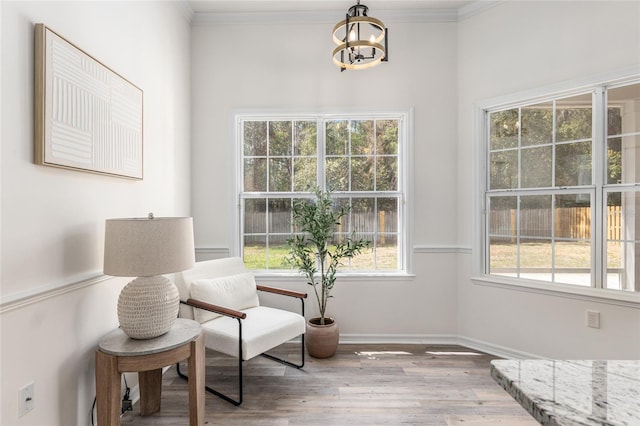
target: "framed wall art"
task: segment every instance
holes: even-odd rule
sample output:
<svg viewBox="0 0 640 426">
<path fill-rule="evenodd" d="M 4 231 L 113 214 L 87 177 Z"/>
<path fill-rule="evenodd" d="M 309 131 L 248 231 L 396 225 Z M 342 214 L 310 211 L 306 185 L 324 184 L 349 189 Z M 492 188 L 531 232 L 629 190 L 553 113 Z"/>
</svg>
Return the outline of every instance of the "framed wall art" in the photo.
<svg viewBox="0 0 640 426">
<path fill-rule="evenodd" d="M 35 63 L 34 162 L 37 164 L 136 179 L 143 179 L 143 94 L 142 90 L 44 25 L 35 24 Z"/>
</svg>

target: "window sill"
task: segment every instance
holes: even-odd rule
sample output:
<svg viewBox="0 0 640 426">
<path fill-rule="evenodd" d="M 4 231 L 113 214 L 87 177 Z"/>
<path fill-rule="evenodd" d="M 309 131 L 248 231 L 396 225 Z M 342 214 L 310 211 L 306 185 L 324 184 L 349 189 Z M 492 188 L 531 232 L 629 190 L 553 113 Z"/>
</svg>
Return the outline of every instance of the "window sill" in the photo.
<svg viewBox="0 0 640 426">
<path fill-rule="evenodd" d="M 370 281 L 382 282 L 387 281 L 411 281 L 415 279 L 415 275 L 401 272 L 394 272 L 392 273 L 344 273 L 338 275 L 338 280 L 351 281 L 351 282 Z M 257 280 L 264 282 L 299 282 L 304 281 L 307 279 L 298 273 L 294 272 L 280 272 L 258 271 L 254 271 L 254 274 Z"/>
<path fill-rule="evenodd" d="M 470 278 L 474 284 L 501 288 L 516 291 L 530 292 L 552 296 L 597 302 L 640 309 L 640 293 L 634 292 L 625 292 L 616 290 L 598 289 L 573 285 L 556 283 L 549 283 L 520 279 L 483 275 Z"/>
</svg>

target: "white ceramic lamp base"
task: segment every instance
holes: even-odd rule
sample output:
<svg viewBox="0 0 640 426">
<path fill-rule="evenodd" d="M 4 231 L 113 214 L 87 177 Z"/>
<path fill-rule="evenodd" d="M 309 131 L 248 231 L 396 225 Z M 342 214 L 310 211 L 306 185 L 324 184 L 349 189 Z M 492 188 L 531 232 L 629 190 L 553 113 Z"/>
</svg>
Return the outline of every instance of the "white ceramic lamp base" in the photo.
<svg viewBox="0 0 640 426">
<path fill-rule="evenodd" d="M 138 277 L 126 285 L 120 293 L 118 301 L 118 317 L 121 328 L 128 336 L 134 339 L 150 339 L 164 334 L 171 329 L 177 317 L 179 308 L 179 294 L 177 289 L 171 281 L 162 275 L 147 277 Z"/>
</svg>

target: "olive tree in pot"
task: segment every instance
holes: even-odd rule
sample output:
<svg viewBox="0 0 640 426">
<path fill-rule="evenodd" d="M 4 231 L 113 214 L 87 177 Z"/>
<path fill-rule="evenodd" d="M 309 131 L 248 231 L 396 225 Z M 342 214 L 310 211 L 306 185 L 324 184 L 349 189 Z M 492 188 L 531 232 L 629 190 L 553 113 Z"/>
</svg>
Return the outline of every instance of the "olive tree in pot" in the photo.
<svg viewBox="0 0 640 426">
<path fill-rule="evenodd" d="M 308 354 L 319 359 L 333 356 L 337 349 L 339 338 L 339 329 L 334 319 L 326 315 L 327 304 L 336 281 L 338 269 L 345 259 L 350 259 L 359 254 L 371 244 L 367 240 L 354 238 L 353 234 L 349 237 L 336 238 L 336 226 L 340 225 L 342 219 L 350 210 L 349 206 L 336 206 L 329 192 L 316 189 L 315 193 L 316 197 L 312 200 L 294 200 L 292 207 L 294 228 L 298 233 L 287 240 L 289 248 L 288 263 L 307 278 L 307 284 L 313 287 L 319 310 L 320 317 L 308 319 L 305 340 Z"/>
</svg>

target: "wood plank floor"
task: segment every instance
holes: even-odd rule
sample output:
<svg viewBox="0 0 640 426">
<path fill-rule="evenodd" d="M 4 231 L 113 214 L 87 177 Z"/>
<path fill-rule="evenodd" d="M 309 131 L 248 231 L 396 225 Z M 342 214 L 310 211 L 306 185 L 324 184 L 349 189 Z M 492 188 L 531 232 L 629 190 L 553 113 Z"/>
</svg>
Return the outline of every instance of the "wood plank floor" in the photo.
<svg viewBox="0 0 640 426">
<path fill-rule="evenodd" d="M 307 357 L 304 369 L 299 370 L 259 357 L 245 363 L 245 385 L 244 404 L 236 407 L 208 393 L 206 397 L 206 425 L 263 425 L 286 426 L 345 425 L 407 425 L 534 426 L 539 424 L 490 377 L 489 362 L 495 357 L 459 346 L 445 345 L 340 345 L 338 353 L 331 359 L 316 359 Z M 176 370 L 174 366 L 163 376 L 162 411 L 147 417 L 140 417 L 138 404 L 122 417 L 122 425 L 188 425 L 188 390 L 186 381 L 177 376 Z M 236 375 L 236 360 L 207 350 L 207 384 L 235 397 Z M 299 346 L 286 344 L 273 353 L 280 356 L 299 357 Z"/>
</svg>

